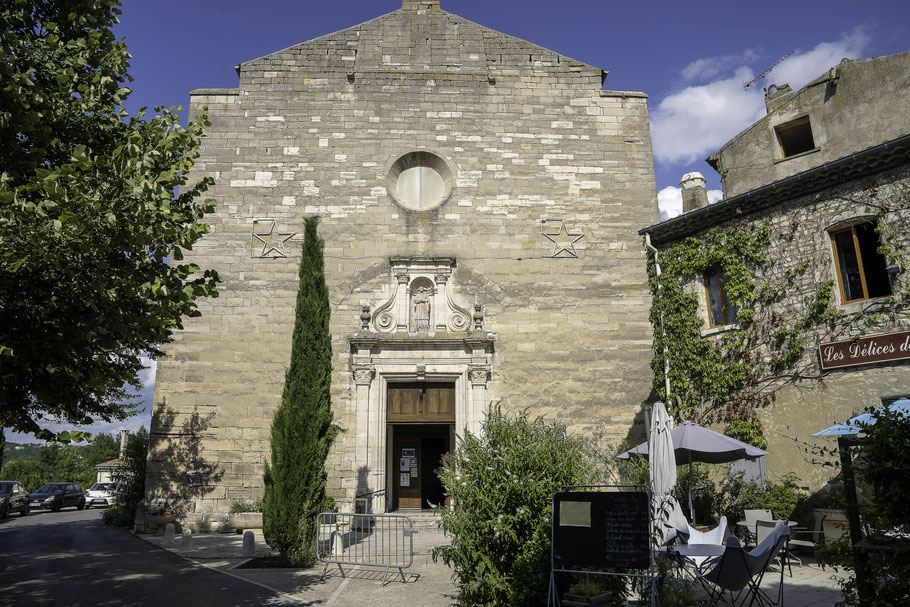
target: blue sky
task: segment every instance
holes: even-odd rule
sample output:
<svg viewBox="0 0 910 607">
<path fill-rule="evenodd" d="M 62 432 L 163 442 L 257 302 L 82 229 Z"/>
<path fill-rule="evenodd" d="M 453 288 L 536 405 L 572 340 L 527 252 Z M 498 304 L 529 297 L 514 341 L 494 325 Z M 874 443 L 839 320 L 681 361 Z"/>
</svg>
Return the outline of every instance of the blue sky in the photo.
<svg viewBox="0 0 910 607">
<path fill-rule="evenodd" d="M 642 91 L 648 94 L 657 187 L 663 213 L 676 214 L 681 204 L 677 186 L 682 173 L 697 170 L 706 175 L 711 201 L 721 197 L 719 179 L 702 159 L 764 113 L 761 84 L 746 91 L 741 85 L 791 51 L 795 53 L 771 73 L 767 84 L 788 82 L 795 90 L 845 57 L 868 57 L 910 50 L 910 3 L 906 0 L 814 0 L 714 3 L 667 1 L 612 2 L 597 0 L 442 0 L 442 8 L 485 26 L 513 35 L 608 71 L 605 89 Z M 127 2 L 116 33 L 125 38 L 132 56 L 133 93 L 126 105 L 131 114 L 140 106 L 187 105 L 189 89 L 238 86 L 234 65 L 307 40 L 348 27 L 400 8 L 401 0 L 349 0 L 345 2 L 205 0 Z M 107 432 L 149 424 L 147 412 L 123 423 L 97 425 L 94 430 Z M 154 378 L 154 366 L 145 373 L 142 403 L 150 404 Z"/>
</svg>

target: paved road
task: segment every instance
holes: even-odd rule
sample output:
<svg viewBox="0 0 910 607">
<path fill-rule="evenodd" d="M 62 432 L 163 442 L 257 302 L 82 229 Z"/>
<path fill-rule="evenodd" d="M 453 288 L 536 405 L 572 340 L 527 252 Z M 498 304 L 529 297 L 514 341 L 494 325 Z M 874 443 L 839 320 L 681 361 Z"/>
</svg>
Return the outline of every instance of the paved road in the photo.
<svg viewBox="0 0 910 607">
<path fill-rule="evenodd" d="M 25 517 L 16 514 L 0 521 L 0 606 L 87 605 L 98 607 L 124 605 L 165 607 L 253 606 L 287 603 L 282 596 L 255 585 L 193 563 L 132 536 L 129 532 L 102 524 L 99 509 L 82 511 L 67 509 L 58 513 L 34 512 Z"/>
</svg>

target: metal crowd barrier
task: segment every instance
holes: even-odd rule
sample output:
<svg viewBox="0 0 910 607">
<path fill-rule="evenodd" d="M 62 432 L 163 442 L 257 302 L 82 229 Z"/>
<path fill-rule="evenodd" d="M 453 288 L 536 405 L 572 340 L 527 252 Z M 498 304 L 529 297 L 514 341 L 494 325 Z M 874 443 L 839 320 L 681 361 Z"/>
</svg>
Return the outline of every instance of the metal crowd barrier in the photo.
<svg viewBox="0 0 910 607">
<path fill-rule="evenodd" d="M 318 515 L 317 543 L 316 547 L 318 560 L 324 563 L 323 579 L 330 564 L 337 564 L 343 578 L 346 576 L 342 565 L 386 568 L 381 584 L 386 586 L 389 570 L 398 569 L 403 581 L 407 581 L 402 570 L 413 565 L 413 534 L 417 533 L 409 517 L 395 514 L 362 514 L 323 512 Z"/>
</svg>

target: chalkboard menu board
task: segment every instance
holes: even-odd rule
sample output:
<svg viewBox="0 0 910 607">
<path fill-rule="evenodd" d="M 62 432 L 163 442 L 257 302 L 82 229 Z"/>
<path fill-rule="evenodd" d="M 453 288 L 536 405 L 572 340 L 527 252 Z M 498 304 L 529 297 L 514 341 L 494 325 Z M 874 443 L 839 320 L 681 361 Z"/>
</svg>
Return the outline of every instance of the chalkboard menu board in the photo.
<svg viewBox="0 0 910 607">
<path fill-rule="evenodd" d="M 554 501 L 553 536 L 554 563 L 556 568 L 565 569 L 584 567 L 631 569 L 647 569 L 650 565 L 650 536 L 649 505 L 647 493 L 642 491 L 627 492 L 567 492 L 555 494 Z"/>
</svg>

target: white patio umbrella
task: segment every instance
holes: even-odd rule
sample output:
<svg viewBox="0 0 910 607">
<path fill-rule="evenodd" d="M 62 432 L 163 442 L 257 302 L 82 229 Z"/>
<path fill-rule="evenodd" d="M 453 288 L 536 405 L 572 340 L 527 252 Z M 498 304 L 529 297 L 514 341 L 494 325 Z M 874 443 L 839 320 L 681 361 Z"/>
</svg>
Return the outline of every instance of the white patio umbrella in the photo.
<svg viewBox="0 0 910 607">
<path fill-rule="evenodd" d="M 649 476 L 651 487 L 655 527 L 660 529 L 665 543 L 672 539 L 682 523 L 684 529 L 685 518 L 677 501 L 671 496 L 677 481 L 676 459 L 672 437 L 673 421 L 662 402 L 656 402 L 652 410 L 652 417 L 648 444 L 649 458 Z"/>
</svg>

